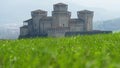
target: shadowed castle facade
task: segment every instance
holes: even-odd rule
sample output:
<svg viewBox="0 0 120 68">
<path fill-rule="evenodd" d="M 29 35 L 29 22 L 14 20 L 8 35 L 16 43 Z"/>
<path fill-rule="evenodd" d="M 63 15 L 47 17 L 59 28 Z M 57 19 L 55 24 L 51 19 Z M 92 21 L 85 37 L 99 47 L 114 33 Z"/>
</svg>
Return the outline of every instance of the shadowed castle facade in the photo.
<svg viewBox="0 0 120 68">
<path fill-rule="evenodd" d="M 44 36 L 57 37 L 61 37 L 65 36 L 65 33 L 68 32 L 83 32 L 92 31 L 93 23 L 92 25 L 93 19 L 93 15 L 94 15 L 93 11 L 84 10 L 82 11 L 78 11 L 77 14 L 78 18 L 71 18 L 71 12 L 68 11 L 68 5 L 61 3 L 57 3 L 59 4 L 55 4 L 53 7 L 54 10 L 52 12 L 52 16 L 47 16 L 47 11 L 39 10 L 32 11 L 31 14 L 32 18 L 23 22 L 25 24 L 21 27 L 20 28 L 20 36 L 18 37 L 29 37 Z"/>
</svg>

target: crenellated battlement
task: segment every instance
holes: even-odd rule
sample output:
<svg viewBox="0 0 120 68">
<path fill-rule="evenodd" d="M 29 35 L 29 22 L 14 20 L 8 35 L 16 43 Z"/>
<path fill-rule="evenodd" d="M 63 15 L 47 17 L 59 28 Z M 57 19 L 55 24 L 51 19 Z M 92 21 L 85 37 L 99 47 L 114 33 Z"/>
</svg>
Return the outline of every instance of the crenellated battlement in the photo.
<svg viewBox="0 0 120 68">
<path fill-rule="evenodd" d="M 51 16 L 47 16 L 47 11 L 41 10 L 40 9 L 33 11 L 31 11 L 31 16 L 32 18 L 25 21 L 25 23 L 27 23 L 26 27 L 28 28 L 20 28 L 20 34 L 21 32 L 20 36 L 24 36 L 22 35 L 26 36 L 28 35 L 31 36 L 45 36 L 47 35 L 53 37 L 64 37 L 66 32 L 74 32 L 78 31 L 76 32 L 88 31 L 92 31 L 92 25 L 94 12 L 92 11 L 86 10 L 78 11 L 77 14 L 78 18 L 71 18 L 71 13 L 72 12 L 68 11 L 68 5 L 63 3 L 56 3 L 58 4 L 54 4 L 53 7 L 52 15 Z"/>
</svg>

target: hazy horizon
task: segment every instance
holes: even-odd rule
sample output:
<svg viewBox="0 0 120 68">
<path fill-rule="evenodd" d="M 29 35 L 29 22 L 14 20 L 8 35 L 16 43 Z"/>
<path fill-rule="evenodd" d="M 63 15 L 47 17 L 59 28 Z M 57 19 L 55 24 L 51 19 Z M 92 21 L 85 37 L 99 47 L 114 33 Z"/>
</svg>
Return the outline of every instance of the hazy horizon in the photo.
<svg viewBox="0 0 120 68">
<path fill-rule="evenodd" d="M 94 19 L 94 21 L 98 21 L 107 20 L 111 19 L 118 18 L 120 17 L 120 9 L 117 7 L 120 6 L 119 2 L 120 4 L 120 1 L 118 0 L 104 0 L 106 1 L 102 0 L 98 1 L 99 0 L 78 0 L 80 1 L 76 0 L 58 0 L 60 1 L 54 0 L 50 0 L 52 1 L 46 0 L 42 1 L 40 0 L 36 0 L 32 1 L 28 0 L 1 0 L 0 4 L 0 8 L 2 9 L 0 12 L 1 20 L 0 18 L 0 23 L 13 23 L 22 24 L 23 21 L 28 19 L 32 16 L 30 16 L 30 12 L 34 10 L 40 9 L 48 11 L 48 15 L 51 15 L 51 11 L 53 10 L 53 4 L 61 2 L 64 3 L 68 4 L 69 10 L 70 11 L 72 12 L 72 17 L 76 17 L 76 13 L 77 11 L 87 9 L 95 12 Z"/>
</svg>

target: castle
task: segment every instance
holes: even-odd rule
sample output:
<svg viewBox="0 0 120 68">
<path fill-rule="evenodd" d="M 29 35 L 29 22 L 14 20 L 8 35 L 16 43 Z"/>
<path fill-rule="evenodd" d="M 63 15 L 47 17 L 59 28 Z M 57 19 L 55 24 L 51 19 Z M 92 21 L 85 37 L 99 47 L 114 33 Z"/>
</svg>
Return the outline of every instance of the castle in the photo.
<svg viewBox="0 0 120 68">
<path fill-rule="evenodd" d="M 54 4 L 53 8 L 54 10 L 52 12 L 52 16 L 47 16 L 47 11 L 39 10 L 32 11 L 31 14 L 32 18 L 27 20 L 22 23 L 25 24 L 21 27 L 20 28 L 20 37 L 31 37 L 42 36 L 57 37 L 64 37 L 67 31 L 68 32 L 83 32 L 92 31 L 93 23 L 93 17 L 94 13 L 93 11 L 85 10 L 81 11 L 77 11 L 77 17 L 79 18 L 71 18 L 71 12 L 68 11 L 68 5 L 63 3 L 56 3 L 58 4 Z"/>
</svg>

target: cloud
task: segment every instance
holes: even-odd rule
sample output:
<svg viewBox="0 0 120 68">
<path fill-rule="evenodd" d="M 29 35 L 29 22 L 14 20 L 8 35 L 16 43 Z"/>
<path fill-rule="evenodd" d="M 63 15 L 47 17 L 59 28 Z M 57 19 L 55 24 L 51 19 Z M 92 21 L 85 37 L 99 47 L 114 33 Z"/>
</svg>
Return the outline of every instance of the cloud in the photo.
<svg viewBox="0 0 120 68">
<path fill-rule="evenodd" d="M 21 23 L 20 22 L 22 23 L 22 21 L 28 19 L 26 18 L 30 18 L 30 11 L 32 11 L 38 9 L 42 9 L 48 11 L 49 11 L 49 16 L 50 14 L 53 9 L 53 4 L 60 2 L 67 3 L 69 6 L 70 11 L 73 11 L 71 12 L 75 11 L 80 10 L 84 8 L 84 9 L 88 9 L 93 10 L 90 8 L 100 9 L 98 8 L 103 9 L 104 9 L 108 11 L 113 15 L 114 15 L 113 17 L 118 14 L 119 14 L 120 14 L 120 10 L 118 6 L 120 6 L 120 0 L 0 0 L 1 1 L 0 4 L 0 9 L 3 9 L 1 10 L 0 11 L 0 17 L 1 15 L 0 24 L 1 22 L 6 23 L 13 22 L 17 23 L 17 22 Z M 101 12 L 101 14 L 103 13 L 105 12 Z M 105 10 L 100 10 L 103 11 Z M 98 15 L 100 14 L 95 14 Z M 119 16 L 120 16 L 120 15 L 117 15 Z"/>
<path fill-rule="evenodd" d="M 119 9 L 118 6 L 120 6 L 119 2 L 120 4 L 120 0 L 71 0 L 70 2 L 74 3 L 74 4 L 86 6 L 89 7 L 87 6 L 92 7 L 94 7 L 107 9 L 111 10 L 112 9 L 118 10 Z"/>
</svg>

